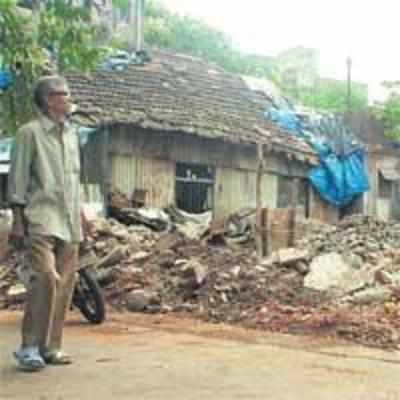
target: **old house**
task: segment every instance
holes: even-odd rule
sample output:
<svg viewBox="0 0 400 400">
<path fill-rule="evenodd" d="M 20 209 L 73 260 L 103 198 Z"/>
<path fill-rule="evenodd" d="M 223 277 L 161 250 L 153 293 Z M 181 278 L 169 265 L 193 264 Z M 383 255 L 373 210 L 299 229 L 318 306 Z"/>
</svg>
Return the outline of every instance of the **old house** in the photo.
<svg viewBox="0 0 400 400">
<path fill-rule="evenodd" d="M 338 214 L 318 198 L 305 179 L 309 168 L 317 163 L 316 154 L 306 143 L 279 130 L 264 119 L 263 112 L 272 100 L 263 93 L 251 90 L 242 78 L 225 72 L 220 68 L 193 57 L 158 51 L 152 54 L 149 62 L 129 65 L 126 69 L 118 71 L 99 71 L 91 75 L 71 74 L 68 78 L 74 101 L 78 106 L 85 124 L 96 128 L 95 133 L 89 135 L 84 152 L 83 174 L 87 198 L 93 200 L 106 199 L 111 190 L 117 189 L 149 206 L 162 207 L 174 204 L 186 211 L 197 213 L 212 209 L 214 218 L 221 218 L 244 207 L 254 207 L 256 203 L 256 181 L 259 164 L 257 157 L 257 143 L 262 143 L 265 149 L 261 185 L 262 204 L 273 208 L 289 206 L 292 181 L 296 181 L 298 210 L 305 216 L 330 221 L 335 221 Z"/>
<path fill-rule="evenodd" d="M 368 112 L 351 113 L 346 118 L 349 125 L 362 141 L 367 144 L 367 154 L 368 172 L 370 183 L 370 189 L 356 204 L 355 210 L 363 214 L 372 215 L 384 220 L 395 219 L 400 220 L 400 148 L 398 144 L 385 137 L 383 124 Z"/>
</svg>

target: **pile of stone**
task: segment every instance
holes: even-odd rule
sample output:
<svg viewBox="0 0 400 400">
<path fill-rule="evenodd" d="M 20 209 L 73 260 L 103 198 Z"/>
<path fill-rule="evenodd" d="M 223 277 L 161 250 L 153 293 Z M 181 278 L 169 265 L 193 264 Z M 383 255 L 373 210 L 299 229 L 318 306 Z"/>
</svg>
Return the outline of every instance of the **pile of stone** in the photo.
<svg viewBox="0 0 400 400">
<path fill-rule="evenodd" d="M 293 333 L 330 334 L 381 347 L 394 347 L 400 343 L 400 308 L 398 302 L 400 293 L 400 224 L 379 222 L 371 217 L 357 216 L 347 218 L 335 227 L 310 221 L 302 223 L 302 234 L 295 248 L 281 249 L 262 261 L 256 256 L 254 239 L 247 228 L 241 227 L 242 236 L 232 235 L 228 224 L 219 230 L 209 225 L 209 215 L 199 217 L 188 215 L 176 209 L 164 210 L 134 209 L 125 205 L 114 212 L 114 218 L 95 220 L 95 235 L 85 244 L 87 252 L 83 251 L 81 261 L 94 266 L 108 303 L 115 308 L 139 312 L 159 313 L 175 312 L 217 322 L 228 322 L 268 330 Z M 0 308 L 17 306 L 21 304 L 21 286 L 17 283 L 14 265 L 19 261 L 16 255 L 0 268 Z M 93 257 L 84 258 L 90 251 Z"/>
<path fill-rule="evenodd" d="M 400 224 L 393 222 L 384 222 L 368 216 L 356 215 L 345 219 L 336 226 L 310 224 L 306 229 L 306 234 L 298 241 L 297 248 L 306 249 L 309 254 L 307 264 L 310 271 L 305 278 L 305 286 L 312 287 L 319 290 L 329 291 L 341 302 L 346 301 L 360 304 L 382 302 L 390 298 L 400 283 Z"/>
<path fill-rule="evenodd" d="M 314 221 L 303 221 L 303 229 L 305 232 L 302 239 L 298 240 L 298 247 L 305 247 L 310 250 L 310 257 L 312 258 L 320 254 L 335 252 L 354 258 L 351 260 L 355 266 L 359 268 L 366 263 L 376 264 L 379 260 L 386 250 L 396 249 L 400 248 L 400 224 L 395 222 L 388 222 L 380 221 L 370 216 L 356 215 L 344 219 L 335 226 L 318 224 Z"/>
</svg>

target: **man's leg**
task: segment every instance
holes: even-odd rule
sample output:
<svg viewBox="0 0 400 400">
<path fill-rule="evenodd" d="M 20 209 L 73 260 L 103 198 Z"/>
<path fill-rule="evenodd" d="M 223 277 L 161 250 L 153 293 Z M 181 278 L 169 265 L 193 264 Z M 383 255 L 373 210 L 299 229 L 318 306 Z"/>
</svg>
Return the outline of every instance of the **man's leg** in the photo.
<svg viewBox="0 0 400 400">
<path fill-rule="evenodd" d="M 77 268 L 78 258 L 78 244 L 65 242 L 57 239 L 55 251 L 56 268 L 60 278 L 59 282 L 57 284 L 57 291 L 54 318 L 51 330 L 47 349 L 47 353 L 54 354 L 60 353 L 62 346 L 63 329 L 66 315 L 70 307 L 75 281 L 75 276 Z"/>
<path fill-rule="evenodd" d="M 40 365 L 40 361 L 39 350 L 46 347 L 49 340 L 49 335 L 55 310 L 56 300 L 56 281 L 54 249 L 54 239 L 48 237 L 38 236 L 33 236 L 29 242 L 29 260 L 33 273 L 28 287 L 26 305 L 22 325 L 22 343 L 21 350 L 15 354 L 22 364 Z M 36 359 L 37 362 L 32 362 Z"/>
</svg>

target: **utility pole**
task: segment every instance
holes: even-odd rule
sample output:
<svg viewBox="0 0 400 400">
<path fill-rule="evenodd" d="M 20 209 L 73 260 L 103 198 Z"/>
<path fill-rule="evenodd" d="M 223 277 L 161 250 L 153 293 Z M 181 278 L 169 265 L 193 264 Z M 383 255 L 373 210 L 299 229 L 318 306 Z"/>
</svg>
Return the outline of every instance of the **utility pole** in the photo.
<svg viewBox="0 0 400 400">
<path fill-rule="evenodd" d="M 348 112 L 350 115 L 351 111 L 351 87 L 351 77 L 352 61 L 350 57 L 348 57 L 346 61 L 347 69 L 347 106 Z"/>
<path fill-rule="evenodd" d="M 130 46 L 137 52 L 143 50 L 143 33 L 144 25 L 143 27 L 144 17 L 144 0 L 130 0 L 129 9 L 129 18 L 128 23 L 130 27 L 131 36 L 130 41 Z"/>
</svg>

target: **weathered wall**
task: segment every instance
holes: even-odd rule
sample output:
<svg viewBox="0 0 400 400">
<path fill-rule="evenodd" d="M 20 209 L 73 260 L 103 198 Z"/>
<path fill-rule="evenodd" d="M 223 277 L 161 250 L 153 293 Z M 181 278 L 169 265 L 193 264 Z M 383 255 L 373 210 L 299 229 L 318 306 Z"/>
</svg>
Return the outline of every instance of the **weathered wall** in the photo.
<svg viewBox="0 0 400 400">
<path fill-rule="evenodd" d="M 249 207 L 255 207 L 255 191 L 256 174 L 251 171 L 245 171 L 235 170 L 228 168 L 217 168 L 214 187 L 214 216 L 218 219 L 227 216 L 232 212 L 246 206 Z"/>
<path fill-rule="evenodd" d="M 142 130 L 134 131 L 126 127 L 111 130 L 109 140 L 109 160 L 108 171 L 112 185 L 131 197 L 134 189 L 144 189 L 148 191 L 147 204 L 152 206 L 163 207 L 175 202 L 175 165 L 177 161 L 182 162 L 197 163 L 215 167 L 214 194 L 214 218 L 221 218 L 241 208 L 256 206 L 256 181 L 257 159 L 255 146 L 241 146 L 173 133 L 169 134 L 150 132 Z M 263 207 L 277 208 L 278 176 L 303 177 L 307 175 L 307 165 L 276 153 L 268 153 L 266 157 L 265 173 L 262 182 L 262 191 Z M 101 149 L 102 138 L 100 134 L 93 142 L 93 150 L 88 168 L 91 181 L 102 181 L 100 175 L 108 175 L 98 167 L 105 152 Z M 332 213 L 325 203 L 314 201 L 311 205 L 311 216 L 320 216 L 324 220 L 329 219 Z"/>
<path fill-rule="evenodd" d="M 383 178 L 379 170 L 388 166 L 391 166 L 395 169 L 399 167 L 400 159 L 395 152 L 382 150 L 380 151 L 372 151 L 368 153 L 368 166 L 370 189 L 364 196 L 364 214 L 373 215 L 383 220 L 396 219 L 400 219 L 400 200 L 399 181 L 389 181 L 392 187 L 391 193 L 389 197 L 382 197 L 379 188 L 379 183 Z"/>
<path fill-rule="evenodd" d="M 391 198 L 383 198 L 379 196 L 379 165 L 386 160 L 400 160 L 399 156 L 390 148 L 392 141 L 384 136 L 384 124 L 368 112 L 360 112 L 345 115 L 345 120 L 349 125 L 352 130 L 361 141 L 368 144 L 369 148 L 374 150 L 368 152 L 367 159 L 370 186 L 370 190 L 363 195 L 362 208 L 362 212 L 385 220 L 390 219 L 400 219 L 400 197 L 399 184 L 394 182 L 393 189 L 393 193 Z M 380 150 L 375 150 L 380 147 Z"/>
<path fill-rule="evenodd" d="M 323 201 L 317 192 L 312 188 L 310 190 L 310 218 L 318 220 L 327 223 L 334 223 L 338 222 L 339 218 L 339 209 L 336 208 Z"/>
<path fill-rule="evenodd" d="M 140 129 L 134 130 L 127 127 L 120 127 L 112 131 L 110 146 L 111 154 L 130 155 L 134 154 L 148 158 L 154 158 L 168 161 L 198 163 L 215 166 L 223 166 L 228 168 L 255 169 L 255 149 L 249 146 L 239 146 L 198 137 L 173 133 L 159 133 Z"/>
<path fill-rule="evenodd" d="M 90 203 L 103 203 L 104 201 L 104 197 L 101 191 L 101 188 L 99 184 L 89 184 L 87 183 L 83 184 L 82 182 L 81 187 L 81 198 L 83 202 Z"/>
<path fill-rule="evenodd" d="M 214 214 L 217 219 L 222 218 L 242 208 L 251 207 L 256 208 L 256 172 L 252 171 L 237 170 L 225 168 L 217 168 L 216 172 Z M 264 174 L 261 185 L 262 207 L 276 208 L 277 202 L 277 176 L 270 174 Z"/>
<path fill-rule="evenodd" d="M 367 215 L 376 216 L 377 214 L 377 207 L 378 185 L 378 174 L 377 169 L 379 158 L 376 154 L 372 153 L 368 153 L 367 158 L 367 166 L 370 189 L 363 195 L 363 213 Z"/>
<path fill-rule="evenodd" d="M 113 186 L 126 194 L 130 197 L 135 189 L 147 190 L 146 199 L 146 204 L 156 207 L 164 207 L 174 203 L 175 173 L 175 164 L 170 161 L 166 161 L 155 159 L 139 157 L 135 155 L 129 156 L 122 156 L 114 154 L 112 157 L 112 182 Z"/>
<path fill-rule="evenodd" d="M 176 162 L 198 163 L 218 167 L 257 171 L 257 154 L 255 146 L 240 146 L 235 144 L 171 132 L 171 133 L 147 131 L 142 129 L 135 129 L 127 127 L 114 128 L 110 135 L 110 152 L 114 154 L 131 156 L 133 154 L 148 158 L 153 158 Z M 266 158 L 266 171 L 292 176 L 304 177 L 307 173 L 307 166 L 303 163 L 293 160 L 289 160 L 280 154 L 270 153 Z"/>
<path fill-rule="evenodd" d="M 148 191 L 147 198 L 147 204 L 156 207 L 164 207 L 174 203 L 175 175 L 175 166 L 174 162 L 154 159 L 142 158 L 135 156 L 120 156 L 113 154 L 112 159 L 112 178 L 113 186 L 131 197 L 134 189 L 144 189 Z M 256 206 L 256 172 L 223 168 L 216 168 L 214 188 L 214 214 L 220 218 L 226 216 L 240 208 Z M 262 190 L 263 206 L 275 208 L 277 199 L 277 175 L 265 174 L 262 181 Z"/>
</svg>

